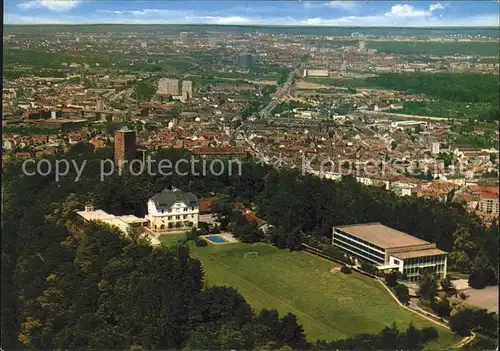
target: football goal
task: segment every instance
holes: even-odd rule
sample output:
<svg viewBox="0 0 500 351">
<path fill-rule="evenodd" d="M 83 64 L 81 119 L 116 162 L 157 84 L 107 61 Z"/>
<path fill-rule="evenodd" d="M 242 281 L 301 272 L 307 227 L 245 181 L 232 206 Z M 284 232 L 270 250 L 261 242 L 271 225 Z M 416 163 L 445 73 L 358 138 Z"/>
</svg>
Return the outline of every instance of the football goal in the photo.
<svg viewBox="0 0 500 351">
<path fill-rule="evenodd" d="M 343 298 L 338 298 L 338 307 L 350 307 L 354 306 L 354 301 L 352 297 L 345 297 Z"/>
<path fill-rule="evenodd" d="M 258 257 L 258 252 L 246 252 L 248 253 L 244 253 L 244 258 L 246 259 L 250 258 L 254 258 Z"/>
</svg>

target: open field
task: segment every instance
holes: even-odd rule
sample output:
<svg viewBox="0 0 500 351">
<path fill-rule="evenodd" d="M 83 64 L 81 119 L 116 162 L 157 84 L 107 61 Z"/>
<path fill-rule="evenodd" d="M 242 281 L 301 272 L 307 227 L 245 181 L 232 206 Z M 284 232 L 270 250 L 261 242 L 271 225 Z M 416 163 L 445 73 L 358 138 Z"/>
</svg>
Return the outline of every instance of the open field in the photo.
<svg viewBox="0 0 500 351">
<path fill-rule="evenodd" d="M 277 81 L 275 80 L 254 80 L 249 82 L 260 85 L 269 85 L 274 86 L 272 85 L 277 85 Z"/>
<path fill-rule="evenodd" d="M 330 87 L 329 85 L 321 84 L 309 81 L 301 80 L 299 80 L 296 85 L 296 89 L 301 90 L 309 90 L 326 89 Z"/>
<path fill-rule="evenodd" d="M 290 312 L 295 314 L 304 327 L 309 340 L 323 339 L 332 340 L 344 338 L 360 333 L 376 333 L 394 321 L 402 328 L 406 328 L 412 320 L 417 328 L 431 325 L 436 326 L 441 339 L 428 345 L 427 348 L 438 349 L 448 348 L 458 340 L 451 332 L 403 309 L 395 302 L 380 284 L 365 276 L 355 273 L 347 275 L 329 272 L 335 264 L 304 252 L 292 252 L 281 250 L 267 244 L 239 244 L 213 245 L 204 248 L 192 247 L 193 255 L 200 259 L 204 268 L 207 285 L 222 285 L 233 286 L 246 298 L 256 311 L 263 308 L 279 310 L 281 314 Z M 338 298 L 352 297 L 355 306 L 342 308 L 338 306 Z M 245 252 L 258 252 L 258 258 L 243 258 Z"/>
<path fill-rule="evenodd" d="M 181 232 L 176 232 L 176 233 L 160 235 L 158 238 L 162 243 L 167 245 L 169 246 L 175 244 L 180 240 L 184 240 L 186 239 L 186 235 L 184 232 L 180 233 Z"/>
</svg>

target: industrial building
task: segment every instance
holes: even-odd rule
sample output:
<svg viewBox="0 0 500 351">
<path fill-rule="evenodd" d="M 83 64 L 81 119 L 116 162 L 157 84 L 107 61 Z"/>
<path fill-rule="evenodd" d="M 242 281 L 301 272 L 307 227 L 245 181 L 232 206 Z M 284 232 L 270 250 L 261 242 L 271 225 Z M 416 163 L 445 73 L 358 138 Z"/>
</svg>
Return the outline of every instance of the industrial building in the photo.
<svg viewBox="0 0 500 351">
<path fill-rule="evenodd" d="M 304 77 L 328 77 L 329 75 L 329 71 L 326 69 L 305 69 L 304 72 Z"/>
<path fill-rule="evenodd" d="M 397 270 L 405 275 L 407 281 L 418 281 L 420 276 L 424 271 L 445 277 L 447 268 L 447 253 L 437 248 L 434 244 L 378 223 L 368 223 L 333 227 L 332 244 L 346 252 L 346 254 L 354 259 L 358 265 L 363 261 L 370 264 L 381 270 Z"/>
</svg>

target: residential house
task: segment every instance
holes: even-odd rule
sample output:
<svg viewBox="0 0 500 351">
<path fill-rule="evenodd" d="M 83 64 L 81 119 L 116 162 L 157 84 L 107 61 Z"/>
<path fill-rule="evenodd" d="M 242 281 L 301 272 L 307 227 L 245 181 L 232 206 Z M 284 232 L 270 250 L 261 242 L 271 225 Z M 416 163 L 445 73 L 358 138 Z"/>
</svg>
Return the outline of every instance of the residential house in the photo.
<svg viewBox="0 0 500 351">
<path fill-rule="evenodd" d="M 199 211 L 199 206 L 198 199 L 193 193 L 186 193 L 178 189 L 174 188 L 171 190 L 165 189 L 160 193 L 155 194 L 148 202 L 148 213 L 146 216 L 150 223 L 150 228 L 155 231 L 162 231 L 185 230 L 194 227 L 198 227 Z"/>
</svg>

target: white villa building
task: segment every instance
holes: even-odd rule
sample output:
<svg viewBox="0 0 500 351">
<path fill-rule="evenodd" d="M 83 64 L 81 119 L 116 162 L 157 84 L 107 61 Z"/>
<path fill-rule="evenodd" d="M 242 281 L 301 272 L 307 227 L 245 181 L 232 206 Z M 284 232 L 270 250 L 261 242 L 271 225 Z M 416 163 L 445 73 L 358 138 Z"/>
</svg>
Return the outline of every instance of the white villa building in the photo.
<svg viewBox="0 0 500 351">
<path fill-rule="evenodd" d="M 417 281 L 424 270 L 428 272 L 437 274 L 442 277 L 446 277 L 447 265 L 447 252 L 437 249 L 436 245 L 378 223 L 349 225 L 334 227 L 332 235 L 332 244 L 344 251 L 359 264 L 363 261 L 372 265 L 381 270 L 395 269 L 406 275 L 408 281 Z"/>
<path fill-rule="evenodd" d="M 150 229 L 157 231 L 166 231 L 185 230 L 194 227 L 198 227 L 199 210 L 198 199 L 193 193 L 184 193 L 183 191 L 174 188 L 173 190 L 166 189 L 161 192 L 154 195 L 148 202 L 148 213 L 145 218 L 149 220 Z"/>
</svg>

